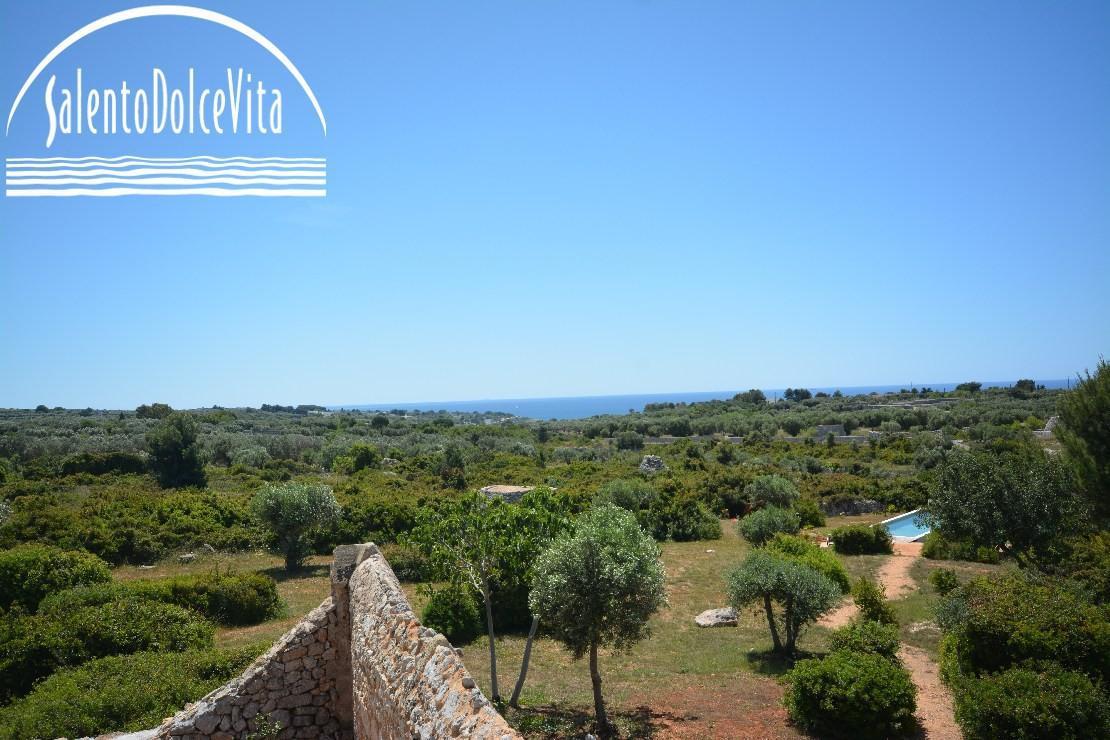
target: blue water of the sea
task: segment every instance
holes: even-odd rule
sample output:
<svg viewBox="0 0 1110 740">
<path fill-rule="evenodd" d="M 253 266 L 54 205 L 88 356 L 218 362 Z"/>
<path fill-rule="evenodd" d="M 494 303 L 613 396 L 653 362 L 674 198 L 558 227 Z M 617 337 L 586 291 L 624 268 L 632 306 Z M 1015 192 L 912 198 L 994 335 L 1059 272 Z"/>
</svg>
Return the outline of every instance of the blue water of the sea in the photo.
<svg viewBox="0 0 1110 740">
<path fill-rule="evenodd" d="M 647 403 L 688 403 L 729 399 L 739 391 L 705 391 L 643 394 L 487 400 L 369 404 L 347 404 L 327 407 L 333 410 L 347 409 L 388 411 L 393 409 L 459 412 L 498 412 L 536 419 L 576 419 L 609 414 L 625 414 L 631 411 L 640 412 Z M 896 392 L 908 385 L 880 385 L 874 386 L 811 387 L 810 391 L 832 393 L 838 389 L 845 395 Z M 928 387 L 938 391 L 955 389 L 956 382 L 916 384 L 918 388 Z M 1036 381 L 1048 388 L 1069 388 L 1069 379 Z M 1010 387 L 1014 381 L 983 382 L 983 387 Z M 769 399 L 780 398 L 784 389 L 763 389 Z"/>
</svg>

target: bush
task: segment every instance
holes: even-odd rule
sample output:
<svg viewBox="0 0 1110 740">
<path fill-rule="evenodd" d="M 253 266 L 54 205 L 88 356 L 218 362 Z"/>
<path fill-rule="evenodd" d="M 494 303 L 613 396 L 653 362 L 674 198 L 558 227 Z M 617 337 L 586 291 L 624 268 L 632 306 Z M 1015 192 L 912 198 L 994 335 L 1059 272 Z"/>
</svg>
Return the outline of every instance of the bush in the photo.
<svg viewBox="0 0 1110 740">
<path fill-rule="evenodd" d="M 667 538 L 677 541 L 691 541 L 719 539 L 722 533 L 719 519 L 700 501 L 690 496 L 675 496 L 666 505 L 649 510 L 657 532 L 665 532 Z"/>
<path fill-rule="evenodd" d="M 147 471 L 147 460 L 142 456 L 134 453 L 122 452 L 86 452 L 69 456 L 62 461 L 60 471 L 64 475 L 72 475 L 82 473 L 96 475 L 119 474 L 140 474 Z"/>
<path fill-rule="evenodd" d="M 799 516 L 800 522 L 802 527 L 823 527 L 826 523 L 826 518 L 817 501 L 812 498 L 802 498 L 794 503 L 793 508 L 794 512 Z"/>
<path fill-rule="evenodd" d="M 37 685 L 31 693 L 0 710 L 0 738 L 81 737 L 119 731 L 134 731 L 156 726 L 186 703 L 194 701 L 240 674 L 258 652 L 257 647 L 233 651 L 208 650 L 173 654 L 149 652 L 97 659 L 79 667 L 59 671 Z"/>
<path fill-rule="evenodd" d="M 974 545 L 971 541 L 946 539 L 939 531 L 934 530 L 925 536 L 923 540 L 922 556 L 929 559 L 954 560 L 959 560 L 986 563 L 998 563 L 1000 559 L 999 553 L 990 547 Z"/>
<path fill-rule="evenodd" d="M 959 620 L 952 620 L 947 626 L 950 634 L 946 637 L 960 670 L 968 674 L 992 673 L 1036 661 L 1055 661 L 1065 669 L 1083 672 L 1096 681 L 1110 681 L 1110 623 L 1105 612 L 1083 600 L 1074 593 L 1055 585 L 1028 582 L 1015 574 L 998 580 L 974 579 L 956 592 L 964 606 Z"/>
<path fill-rule="evenodd" d="M 830 535 L 830 540 L 838 553 L 850 555 L 869 554 L 889 554 L 893 553 L 892 539 L 885 527 L 879 526 L 872 527 L 860 524 L 843 527 L 834 530 Z"/>
<path fill-rule="evenodd" d="M 482 622 L 476 600 L 469 591 L 459 587 L 448 587 L 434 592 L 422 612 L 421 617 L 422 624 L 443 634 L 454 644 L 463 644 L 471 641 L 482 632 Z"/>
<path fill-rule="evenodd" d="M 170 604 L 193 610 L 211 621 L 226 625 L 237 626 L 257 624 L 280 614 L 281 602 L 274 579 L 262 574 L 251 573 L 234 575 L 204 574 L 143 581 L 117 582 L 69 589 L 49 596 L 40 605 L 40 613 L 53 615 L 60 618 L 79 608 L 97 606 L 124 599 L 153 601 Z"/>
<path fill-rule="evenodd" d="M 797 514 L 785 509 L 774 507 L 769 507 L 752 513 L 739 520 L 737 524 L 737 530 L 740 535 L 757 547 L 763 545 L 780 533 L 791 534 L 797 533 L 800 528 L 800 520 Z"/>
<path fill-rule="evenodd" d="M 880 584 L 867 578 L 861 577 L 853 584 L 852 591 L 853 598 L 863 619 L 877 622 L 888 625 L 897 625 L 898 621 L 891 604 L 886 600 L 884 587 Z"/>
<path fill-rule="evenodd" d="M 1064 565 L 1065 572 L 1083 586 L 1094 603 L 1103 604 L 1110 600 L 1110 531 L 1104 530 L 1097 533 L 1075 539 L 1070 543 L 1070 551 Z"/>
<path fill-rule="evenodd" d="M 862 620 L 853 622 L 832 632 L 830 636 L 830 651 L 846 651 L 875 654 L 896 661 L 900 642 L 897 626 L 869 620 Z"/>
<path fill-rule="evenodd" d="M 938 594 L 944 596 L 948 594 L 959 586 L 959 580 L 954 570 L 943 568 L 932 572 L 929 577 L 929 581 Z"/>
<path fill-rule="evenodd" d="M 651 485 L 643 481 L 633 480 L 615 479 L 607 482 L 600 487 L 593 501 L 594 505 L 613 504 L 636 514 L 640 509 L 650 507 L 659 496 Z"/>
<path fill-rule="evenodd" d="M 0 635 L 0 699 L 26 693 L 35 681 L 62 667 L 78 665 L 94 658 L 146 651 L 177 651 L 212 647 L 213 627 L 192 612 L 176 606 L 137 599 L 130 599 L 78 610 L 58 617 L 51 615 L 28 617 L 7 620 Z"/>
<path fill-rule="evenodd" d="M 107 564 L 97 557 L 86 552 L 66 551 L 52 546 L 27 544 L 5 551 L 0 551 L 0 609 L 7 610 L 17 607 L 29 612 L 35 611 L 43 598 L 52 593 L 76 586 L 106 582 L 111 579 Z"/>
<path fill-rule="evenodd" d="M 163 488 L 204 487 L 207 483 L 199 446 L 197 442 L 198 425 L 193 415 L 181 413 L 173 413 L 166 417 L 147 435 L 146 442 L 150 457 L 150 466 Z"/>
<path fill-rule="evenodd" d="M 845 594 L 850 591 L 850 581 L 847 571 L 835 554 L 801 538 L 779 533 L 767 545 L 767 549 L 814 569 L 836 584 L 840 591 Z"/>
<path fill-rule="evenodd" d="M 788 508 L 799 498 L 799 491 L 790 480 L 782 476 L 776 475 L 764 475 L 756 478 L 745 487 L 745 495 L 753 506 Z"/>
<path fill-rule="evenodd" d="M 956 717 L 966 740 L 993 740 L 997 738 L 1052 738 L 1057 740 L 1110 737 L 1110 712 L 1107 708 L 1106 698 L 1085 675 L 1048 666 L 1041 672 L 1023 668 L 1016 668 L 982 678 L 962 681 L 955 693 Z"/>
<path fill-rule="evenodd" d="M 785 677 L 787 688 L 783 701 L 792 720 L 805 729 L 825 737 L 856 738 L 860 740 L 881 740 L 908 734 L 915 725 L 916 691 L 908 672 L 897 664 L 877 654 L 837 651 L 821 660 L 801 660 Z"/>
<path fill-rule="evenodd" d="M 399 581 L 411 583 L 423 583 L 432 579 L 432 568 L 426 556 L 416 548 L 394 544 L 388 544 L 381 547 L 382 554 L 389 563 Z"/>
</svg>

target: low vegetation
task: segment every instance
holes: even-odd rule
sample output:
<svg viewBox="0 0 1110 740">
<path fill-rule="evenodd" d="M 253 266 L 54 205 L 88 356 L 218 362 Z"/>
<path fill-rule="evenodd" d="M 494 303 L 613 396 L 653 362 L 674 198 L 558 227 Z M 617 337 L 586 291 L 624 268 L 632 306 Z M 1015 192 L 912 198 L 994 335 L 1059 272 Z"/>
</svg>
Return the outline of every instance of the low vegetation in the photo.
<svg viewBox="0 0 1110 740">
<path fill-rule="evenodd" d="M 899 642 L 941 647 L 941 663 L 965 736 L 1090 737 L 1106 733 L 1108 551 L 1106 438 L 1110 369 L 1104 363 L 1069 393 L 1043 390 L 1030 381 L 1006 390 L 969 383 L 950 393 L 915 388 L 887 396 L 815 395 L 801 388 L 774 402 L 755 390 L 721 402 L 653 405 L 641 413 L 564 422 L 533 422 L 496 414 L 330 412 L 315 406 L 177 411 L 155 403 L 130 411 L 0 410 L 0 677 L 0 737 L 27 737 L 29 732 L 71 736 L 147 726 L 236 673 L 260 646 L 227 653 L 212 648 L 272 639 L 327 594 L 325 555 L 338 543 L 374 540 L 384 549 L 425 621 L 466 647 L 466 661 L 491 697 L 500 696 L 499 662 L 517 675 L 507 716 L 533 737 L 555 737 L 574 732 L 641 734 L 654 720 L 628 712 L 634 700 L 672 708 L 712 677 L 730 697 L 725 713 L 749 695 L 777 703 L 779 690 L 756 672 L 785 674 L 785 705 L 796 728 L 831 736 L 897 736 L 913 731 L 914 687 L 897 654 Z M 892 543 L 879 519 L 919 507 L 933 527 L 923 554 L 948 563 L 914 570 L 920 590 L 892 604 L 874 578 Z M 727 602 L 738 608 L 738 628 L 697 631 L 692 615 Z M 860 619 L 834 633 L 814 625 L 851 591 Z M 475 489 L 498 482 L 533 487 L 519 502 L 492 500 Z M 249 568 L 237 570 L 191 559 L 212 550 Z M 817 426 L 838 423 L 851 437 L 817 437 Z M 1032 434 L 1058 413 L 1056 440 Z M 567 665 L 589 655 L 589 682 Z M 96 675 L 120 676 L 114 694 Z M 833 548 L 813 544 L 826 531 Z M 282 560 L 250 553 L 269 548 Z M 641 469 L 645 451 L 659 458 Z"/>
</svg>

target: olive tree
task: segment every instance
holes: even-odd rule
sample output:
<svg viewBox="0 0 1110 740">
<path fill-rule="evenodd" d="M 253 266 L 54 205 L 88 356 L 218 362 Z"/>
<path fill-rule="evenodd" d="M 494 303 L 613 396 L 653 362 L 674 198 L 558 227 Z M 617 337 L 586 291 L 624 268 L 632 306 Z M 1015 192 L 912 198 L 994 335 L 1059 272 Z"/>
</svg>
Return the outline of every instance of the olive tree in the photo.
<svg viewBox="0 0 1110 740">
<path fill-rule="evenodd" d="M 801 523 L 798 514 L 789 510 L 772 506 L 749 514 L 737 522 L 737 531 L 742 537 L 758 547 L 763 545 L 774 538 L 777 533 L 794 534 L 800 530 Z"/>
<path fill-rule="evenodd" d="M 753 550 L 738 567 L 727 576 L 729 603 L 738 610 L 753 604 L 762 604 L 775 652 L 795 653 L 797 639 L 804 625 L 814 621 L 834 606 L 841 597 L 841 591 L 837 584 L 818 571 L 787 556 L 762 550 Z M 775 603 L 781 608 L 781 616 L 776 616 L 774 608 Z M 780 620 L 785 634 L 785 642 L 780 635 L 779 624 Z"/>
<path fill-rule="evenodd" d="M 610 503 L 593 508 L 579 517 L 571 531 L 559 537 L 540 557 L 536 565 L 530 600 L 532 611 L 541 617 L 551 634 L 568 649 L 576 660 L 588 654 L 597 724 L 602 735 L 611 731 L 604 705 L 598 661 L 598 649 L 604 645 L 622 651 L 648 635 L 648 618 L 666 603 L 663 566 L 659 558 L 659 547 L 652 538 L 641 530 L 632 514 Z"/>
<path fill-rule="evenodd" d="M 284 554 L 286 571 L 293 571 L 301 565 L 309 550 L 307 535 L 316 530 L 335 524 L 343 512 L 330 487 L 322 484 L 310 484 L 290 482 L 277 485 L 268 485 L 257 493 L 251 503 L 252 514 L 272 533 L 277 547 Z"/>
</svg>

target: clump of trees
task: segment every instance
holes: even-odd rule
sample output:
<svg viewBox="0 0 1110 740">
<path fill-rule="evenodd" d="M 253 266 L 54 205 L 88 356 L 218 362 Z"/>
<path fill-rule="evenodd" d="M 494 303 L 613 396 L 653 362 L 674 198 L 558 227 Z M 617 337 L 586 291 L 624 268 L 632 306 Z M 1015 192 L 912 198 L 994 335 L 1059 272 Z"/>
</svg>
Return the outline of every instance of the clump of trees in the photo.
<svg viewBox="0 0 1110 740">
<path fill-rule="evenodd" d="M 498 595 L 511 596 L 524 592 L 540 553 L 553 537 L 568 526 L 569 512 L 565 499 L 546 489 L 537 489 L 525 494 L 519 503 L 510 503 L 474 492 L 443 503 L 435 510 L 429 508 L 422 511 L 407 541 L 423 552 L 436 575 L 451 582 L 451 590 L 459 592 L 439 597 L 436 619 L 441 626 L 449 625 L 459 638 L 467 636 L 472 625 L 467 598 L 477 593 L 481 600 L 489 644 L 492 696 L 500 700 L 497 666 L 495 608 Z M 532 640 L 538 627 L 540 614 L 535 610 L 520 676 L 512 700 L 516 703 L 527 672 Z"/>
<path fill-rule="evenodd" d="M 621 651 L 648 635 L 648 618 L 665 604 L 664 573 L 657 543 L 641 530 L 633 516 L 621 508 L 606 504 L 595 508 L 577 518 L 572 531 L 561 536 L 541 555 L 536 565 L 529 602 L 534 612 L 540 616 L 554 638 L 560 642 L 578 659 L 588 655 L 596 720 L 600 733 L 607 735 L 611 730 L 602 694 L 602 681 L 598 663 L 599 650 L 605 646 Z"/>
<path fill-rule="evenodd" d="M 939 469 L 927 508 L 926 520 L 946 537 L 962 539 L 1006 553 L 1024 567 L 1043 566 L 1052 546 L 1076 526 L 1082 510 L 1069 469 L 1063 462 L 1034 447 L 1022 447 L 1004 453 L 953 451 Z"/>
</svg>

